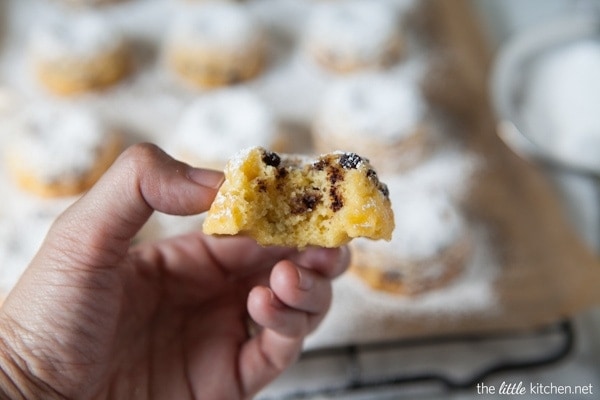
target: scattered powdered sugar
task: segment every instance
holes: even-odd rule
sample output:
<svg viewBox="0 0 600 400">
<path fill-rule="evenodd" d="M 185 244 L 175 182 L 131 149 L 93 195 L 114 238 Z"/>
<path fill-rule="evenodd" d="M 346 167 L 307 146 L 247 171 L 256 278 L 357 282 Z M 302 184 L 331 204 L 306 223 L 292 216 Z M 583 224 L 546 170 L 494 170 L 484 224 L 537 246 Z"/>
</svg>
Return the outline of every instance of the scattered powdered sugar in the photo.
<svg viewBox="0 0 600 400">
<path fill-rule="evenodd" d="M 391 242 L 357 240 L 357 244 L 374 251 L 391 252 L 401 257 L 420 259 L 434 256 L 441 250 L 464 237 L 469 228 L 457 204 L 469 190 L 473 173 L 478 162 L 472 154 L 458 147 L 448 147 L 437 152 L 424 162 L 404 174 L 392 176 L 381 175 L 380 179 L 388 186 L 396 225 Z"/>
<path fill-rule="evenodd" d="M 227 164 L 227 170 L 236 171 L 240 169 L 243 164 L 247 159 L 252 152 L 259 148 L 259 146 L 251 146 L 237 151 L 229 160 Z"/>
<path fill-rule="evenodd" d="M 275 139 L 277 132 L 276 122 L 270 110 L 255 93 L 243 88 L 232 88 L 207 93 L 193 101 L 182 114 L 174 136 L 172 146 L 176 154 L 188 154 L 199 160 L 222 160 L 226 162 L 238 149 L 253 146 L 271 147 Z"/>
<path fill-rule="evenodd" d="M 234 220 L 233 212 L 231 208 L 225 206 L 225 204 L 230 198 L 231 194 L 226 194 L 219 192 L 213 202 L 213 208 L 220 211 L 216 212 L 211 212 L 212 218 L 218 219 L 216 220 L 221 219 L 229 221 Z"/>
<path fill-rule="evenodd" d="M 466 225 L 461 214 L 446 192 L 412 185 L 401 178 L 384 178 L 389 190 L 394 214 L 396 227 L 390 242 L 361 239 L 356 239 L 355 245 L 363 251 L 371 251 L 396 255 L 399 259 L 422 260 L 437 256 L 441 251 L 463 238 L 467 230 Z M 383 265 L 382 268 L 393 268 L 389 265 Z"/>
<path fill-rule="evenodd" d="M 357 169 L 362 167 L 366 165 L 365 163 L 365 159 L 356 153 L 339 150 L 334 150 L 331 154 L 339 156 L 339 162 L 343 167 L 351 169 L 357 168 Z"/>
<path fill-rule="evenodd" d="M 350 141 L 354 137 L 376 137 L 382 140 L 396 141 L 414 133 L 415 128 L 424 120 L 427 109 L 421 96 L 417 82 L 410 76 L 403 76 L 399 74 L 393 76 L 382 73 L 367 73 L 352 76 L 334 83 L 323 96 L 320 110 L 317 118 L 318 130 L 324 134 L 333 133 L 339 134 L 345 133 Z"/>
<path fill-rule="evenodd" d="M 305 154 L 277 154 L 283 156 L 281 160 L 281 165 L 286 166 L 296 166 L 311 165 L 317 162 L 320 156 L 317 156 Z M 227 169 L 231 171 L 236 171 L 240 169 L 242 165 L 248 158 L 251 153 L 257 150 L 265 149 L 265 146 L 251 146 L 237 151 L 229 160 L 227 164 Z"/>
<path fill-rule="evenodd" d="M 351 273 L 346 274 L 334 283 L 334 298 L 331 310 L 321 326 L 306 342 L 306 348 L 326 347 L 335 344 L 368 342 L 395 338 L 403 329 L 404 321 L 420 318 L 444 318 L 451 321 L 453 317 L 471 313 L 490 312 L 497 303 L 493 285 L 499 272 L 496 258 L 485 228 L 465 218 L 458 203 L 470 190 L 471 179 L 479 160 L 467 150 L 456 146 L 439 149 L 420 165 L 403 174 L 391 176 L 382 175 L 380 180 L 388 185 L 391 200 L 395 215 L 396 227 L 391 242 L 356 239 L 351 244 L 362 250 L 374 251 L 373 259 L 391 261 L 394 257 L 417 261 L 437 256 L 439 250 L 467 239 L 472 252 L 468 258 L 464 270 L 448 284 L 412 297 L 401 296 L 371 289 L 366 283 Z M 440 263 L 427 266 L 427 271 L 418 271 L 433 276 L 442 272 L 446 266 Z M 381 265 L 387 270 L 393 269 L 393 265 Z M 375 254 L 387 254 L 389 257 L 379 257 Z"/>
<path fill-rule="evenodd" d="M 170 33 L 170 39 L 172 43 L 179 43 L 193 48 L 199 46 L 209 46 L 216 49 L 236 49 L 241 48 L 254 41 L 261 36 L 259 25 L 250 12 L 246 5 L 229 2 L 204 2 L 200 4 L 189 4 L 179 10 Z"/>
<path fill-rule="evenodd" d="M 395 40 L 398 33 L 398 27 L 395 10 L 386 3 L 363 0 L 355 0 L 346 2 L 333 2 L 316 6 L 308 21 L 306 29 L 306 46 L 315 46 L 320 49 L 325 49 L 329 52 L 347 57 L 355 58 L 359 60 L 374 60 L 381 56 L 391 41 Z"/>
<path fill-rule="evenodd" d="M 150 54 L 128 80 L 105 92 L 92 94 L 77 99 L 82 105 L 89 106 L 112 125 L 125 129 L 131 141 L 152 141 L 160 144 L 171 143 L 174 127 L 183 122 L 182 111 L 185 105 L 219 93 L 188 90 L 180 87 L 171 79 L 158 57 L 151 59 L 152 55 L 160 51 L 173 15 L 174 2 L 157 0 L 123 2 L 102 11 L 123 32 L 147 45 Z M 316 335 L 309 340 L 309 344 L 338 344 L 369 336 L 376 340 L 387 334 L 393 337 L 398 330 L 389 330 L 384 320 L 390 320 L 395 315 L 427 315 L 485 310 L 493 305 L 492 268 L 494 262 L 481 235 L 476 235 L 474 256 L 465 274 L 447 286 L 412 299 L 395 297 L 369 290 L 353 276 L 346 275 L 336 282 L 333 309 Z M 274 58 L 261 76 L 252 81 L 235 86 L 257 92 L 277 118 L 287 118 L 306 124 L 310 123 L 329 83 L 347 80 L 307 64 L 300 46 L 288 47 Z M 0 221 L 5 227 L 0 227 L 0 259 L 6 255 L 3 231 L 13 238 L 8 262 L 1 261 L 0 280 L 10 286 L 31 258 L 54 212 L 63 209 L 67 204 L 59 203 L 41 217 L 38 212 L 49 205 L 47 200 L 31 199 L 6 180 L 4 168 L 0 164 L 0 189 L 4 196 Z M 338 121 L 367 125 L 368 134 L 396 135 L 418 123 L 427 109 L 419 96 L 416 72 L 422 73 L 426 59 L 419 59 L 412 69 L 413 75 L 409 80 L 401 70 L 415 59 L 410 58 L 392 67 L 387 77 L 391 80 L 382 79 L 372 90 L 379 91 L 389 104 L 381 104 L 376 98 L 371 108 L 383 107 L 379 112 L 366 111 L 370 116 L 355 116 L 356 109 L 347 104 Z M 49 1 L 15 0 L 8 3 L 10 25 L 6 32 L 0 68 L 1 79 L 29 96 L 26 101 L 45 96 L 30 80 L 22 54 L 29 28 L 48 19 L 46 11 L 56 4 Z M 405 179 L 441 188 L 457 198 L 473 164 L 469 157 L 457 151 L 453 154 L 439 154 L 405 175 Z M 291 25 L 288 40 L 297 41 L 310 10 L 319 2 L 288 0 L 257 0 L 239 5 L 225 5 L 251 12 L 259 6 L 266 12 L 277 9 L 279 14 L 269 16 L 271 27 Z M 223 12 L 221 16 L 207 23 L 214 24 L 210 39 L 222 38 L 223 42 L 237 44 L 239 40 L 246 40 L 256 28 L 254 21 L 236 23 Z M 253 106 L 231 106 L 217 108 L 230 117 L 234 128 L 244 125 L 245 136 L 264 137 L 269 129 L 258 129 L 256 134 L 247 134 L 252 125 L 261 126 L 262 118 L 248 116 Z M 190 221 L 157 215 L 154 219 L 156 230 L 152 235 L 162 236 L 192 229 L 199 220 Z M 236 149 L 259 144 L 255 142 L 232 145 L 224 135 L 204 142 L 204 149 L 225 158 Z M 188 13 L 193 21 L 194 8 L 214 7 L 207 4 L 189 5 L 179 1 L 177 12 Z M 251 149 L 246 148 L 230 158 L 232 163 L 241 163 Z M 401 95 L 382 87 L 398 78 Z M 386 0 L 398 10 L 413 0 Z M 69 151 L 63 147 L 57 161 L 71 157 L 61 152 Z M 369 85 L 378 79 L 368 80 L 364 89 L 369 98 Z M 201 40 L 204 29 L 200 29 L 193 38 Z M 215 149 L 227 142 L 225 153 Z M 141 49 L 132 45 L 132 51 L 136 57 Z M 297 21 L 286 23 L 287 17 L 298 17 Z M 374 116 L 376 120 L 373 126 L 366 121 Z M 300 8 L 305 12 L 287 12 Z M 374 325 L 369 325 L 370 318 L 374 318 Z"/>
<path fill-rule="evenodd" d="M 570 164 L 600 171 L 600 113 L 597 108 L 600 103 L 600 42 L 589 39 L 566 45 L 549 53 L 537 61 L 530 75 L 530 80 L 523 111 L 523 117 L 535 143 L 552 155 Z"/>
<path fill-rule="evenodd" d="M 97 13 L 87 12 L 83 13 L 65 14 L 59 18 L 49 19 L 46 23 L 36 26 L 33 30 L 31 37 L 31 46 L 33 54 L 42 58 L 53 59 L 76 59 L 80 58 L 87 59 L 107 51 L 112 51 L 120 46 L 123 41 L 123 36 L 117 27 L 110 23 L 110 20 Z"/>
<path fill-rule="evenodd" d="M 438 149 L 415 167 L 399 175 L 399 178 L 389 178 L 392 179 L 401 179 L 407 185 L 428 190 L 446 192 L 454 201 L 460 201 L 468 194 L 474 173 L 481 167 L 482 160 L 476 155 L 460 146 L 444 143 L 443 147 Z M 386 177 L 383 177 L 381 181 L 386 182 Z"/>
<path fill-rule="evenodd" d="M 27 109 L 22 115 L 11 141 L 7 147 L 11 157 L 18 157 L 23 168 L 29 171 L 43 181 L 52 182 L 60 177 L 68 176 L 89 171 L 92 167 L 97 157 L 98 150 L 102 147 L 106 137 L 105 129 L 99 120 L 88 110 L 72 105 L 60 105 L 43 103 Z"/>
<path fill-rule="evenodd" d="M 473 242 L 473 253 L 461 275 L 448 284 L 438 289 L 426 292 L 414 297 L 405 297 L 372 290 L 357 277 L 349 272 L 333 282 L 334 293 L 332 306 L 324 321 L 314 333 L 307 338 L 304 346 L 308 349 L 325 347 L 335 345 L 350 344 L 397 339 L 398 332 L 402 332 L 405 320 L 414 322 L 415 318 L 425 318 L 428 322 L 432 318 L 451 321 L 455 317 L 476 313 L 487 313 L 494 309 L 498 301 L 494 288 L 494 283 L 499 272 L 498 264 L 485 229 L 481 227 L 474 227 Z"/>
<path fill-rule="evenodd" d="M 447 147 L 434 153 L 425 161 L 407 172 L 397 175 L 381 175 L 380 180 L 387 185 L 394 214 L 396 227 L 391 242 L 356 239 L 354 243 L 360 248 L 417 259 L 421 259 L 433 256 L 456 240 L 462 239 L 469 229 L 457 203 L 470 191 L 471 179 L 478 163 L 477 158 L 471 153 L 459 147 Z"/>
</svg>

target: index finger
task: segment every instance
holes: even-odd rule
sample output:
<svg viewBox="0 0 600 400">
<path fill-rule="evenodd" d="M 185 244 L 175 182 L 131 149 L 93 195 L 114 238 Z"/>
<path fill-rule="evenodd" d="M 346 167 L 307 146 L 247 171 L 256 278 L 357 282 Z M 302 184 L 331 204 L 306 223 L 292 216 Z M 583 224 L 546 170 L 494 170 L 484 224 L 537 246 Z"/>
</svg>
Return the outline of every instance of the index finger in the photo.
<svg viewBox="0 0 600 400">
<path fill-rule="evenodd" d="M 223 176 L 221 172 L 196 169 L 173 159 L 157 147 L 149 144 L 138 144 L 127 149 L 91 189 L 63 213 L 55 222 L 46 243 L 53 242 L 54 248 L 63 249 L 65 243 L 71 243 L 78 257 L 85 255 L 85 259 L 77 259 L 83 263 L 97 267 L 116 264 L 126 255 L 130 241 L 155 210 L 170 214 L 189 215 L 207 210 L 215 196 Z"/>
</svg>

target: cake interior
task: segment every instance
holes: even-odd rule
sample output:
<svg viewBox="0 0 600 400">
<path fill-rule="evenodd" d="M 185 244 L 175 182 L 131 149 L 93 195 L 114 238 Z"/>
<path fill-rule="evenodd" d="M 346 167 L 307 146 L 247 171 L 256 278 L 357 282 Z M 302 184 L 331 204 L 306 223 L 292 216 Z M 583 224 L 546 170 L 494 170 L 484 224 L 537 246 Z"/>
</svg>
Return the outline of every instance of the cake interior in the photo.
<svg viewBox="0 0 600 400">
<path fill-rule="evenodd" d="M 365 159 L 353 153 L 332 153 L 312 159 L 300 156 L 282 156 L 261 148 L 256 148 L 228 169 L 234 179 L 227 180 L 222 189 L 223 198 L 215 201 L 212 212 L 218 212 L 220 202 L 224 206 L 220 221 L 221 225 L 216 233 L 248 233 L 263 244 L 295 245 L 302 246 L 313 244 L 331 247 L 338 246 L 357 236 L 390 239 L 393 219 L 386 186 L 378 180 L 377 175 Z M 243 200 L 235 203 L 234 198 Z M 207 224 L 212 223 L 209 217 Z"/>
</svg>

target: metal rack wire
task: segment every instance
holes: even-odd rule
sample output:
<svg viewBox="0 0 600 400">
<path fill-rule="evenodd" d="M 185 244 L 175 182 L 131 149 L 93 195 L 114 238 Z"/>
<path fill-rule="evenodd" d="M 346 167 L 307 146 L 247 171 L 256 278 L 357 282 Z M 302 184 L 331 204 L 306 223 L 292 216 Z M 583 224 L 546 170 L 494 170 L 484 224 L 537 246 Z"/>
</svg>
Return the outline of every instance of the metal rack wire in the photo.
<svg viewBox="0 0 600 400">
<path fill-rule="evenodd" d="M 550 365 L 564 359 L 572 351 L 575 341 L 575 332 L 571 322 L 566 320 L 533 332 L 508 333 L 485 335 L 447 336 L 360 345 L 354 345 L 308 351 L 303 354 L 300 363 L 309 363 L 328 358 L 341 358 L 345 366 L 346 377 L 342 383 L 328 387 L 298 388 L 283 395 L 281 393 L 272 397 L 262 397 L 266 399 L 276 398 L 288 400 L 342 397 L 357 393 L 375 390 L 392 389 L 416 384 L 427 385 L 438 388 L 445 392 L 473 389 L 477 383 L 482 382 L 493 375 L 506 372 L 526 370 Z M 540 350 L 530 354 L 524 354 L 517 351 L 513 354 L 508 354 L 503 351 L 493 353 L 491 359 L 469 371 L 466 375 L 458 377 L 450 370 L 437 370 L 404 371 L 381 377 L 364 377 L 364 357 L 409 349 L 415 351 L 436 348 L 442 349 L 449 346 L 462 346 L 463 351 L 471 346 L 475 347 L 473 351 L 478 352 L 486 346 L 492 348 L 501 341 L 507 343 L 526 342 L 525 346 L 535 347 L 537 341 Z"/>
</svg>

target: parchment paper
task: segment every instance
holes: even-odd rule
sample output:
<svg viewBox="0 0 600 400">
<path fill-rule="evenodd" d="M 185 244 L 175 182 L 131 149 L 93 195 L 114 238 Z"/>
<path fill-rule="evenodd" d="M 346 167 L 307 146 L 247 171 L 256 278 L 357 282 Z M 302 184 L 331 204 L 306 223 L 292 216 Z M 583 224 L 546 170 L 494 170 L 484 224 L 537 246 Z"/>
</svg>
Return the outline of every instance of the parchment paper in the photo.
<svg viewBox="0 0 600 400">
<path fill-rule="evenodd" d="M 371 291 L 349 274 L 336 281 L 331 312 L 322 325 L 306 342 L 306 349 L 390 340 L 402 338 L 533 329 L 566 318 L 600 301 L 600 264 L 566 220 L 557 196 L 538 168 L 517 157 L 497 137 L 487 89 L 491 56 L 466 0 L 419 2 L 418 11 L 411 14 L 407 25 L 416 39 L 410 60 L 401 67 L 425 74 L 424 91 L 440 111 L 440 126 L 465 155 L 479 160 L 462 205 L 475 233 L 476 251 L 463 276 L 448 286 L 413 299 L 390 296 Z M 160 45 L 162 20 L 166 15 L 157 0 L 132 0 L 116 7 L 129 7 L 129 14 L 115 12 L 114 17 L 136 36 L 138 67 L 136 76 L 116 89 L 80 100 L 89 104 L 126 132 L 128 142 L 150 140 L 165 145 L 182 109 L 197 93 L 182 88 L 165 72 L 160 60 Z M 281 38 L 274 43 L 270 68 L 260 79 L 246 84 L 272 104 L 300 151 L 307 150 L 308 132 L 316 101 L 325 84 L 336 78 L 306 65 L 292 46 L 312 2 L 254 1 L 255 10 Z M 27 66 L 24 57 L 13 52 L 24 42 L 24 14 L 40 17 L 39 1 L 15 0 L 1 6 L 9 10 L 0 22 L 9 21 L 2 40 L 3 50 L 0 54 L 1 82 L 19 105 L 34 97 L 49 98 L 27 79 Z M 39 222 L 35 240 L 39 241 L 52 218 L 74 198 L 54 202 L 42 202 L 18 191 L 0 167 L 0 189 L 3 195 L 1 218 L 18 217 L 22 227 L 33 218 Z M 172 219 L 159 215 L 151 221 L 139 240 L 200 228 L 197 219 Z M 29 243 L 22 247 L 20 262 L 24 263 L 36 248 Z M 135 11 L 145 18 L 134 19 Z M 296 101 L 280 101 L 282 97 Z"/>
<path fill-rule="evenodd" d="M 490 105 L 487 80 L 492 58 L 476 20 L 467 2 L 434 0 L 426 3 L 421 10 L 419 29 L 430 38 L 428 43 L 433 53 L 442 55 L 451 62 L 443 64 L 434 82 L 425 83 L 430 98 L 450 113 L 456 125 L 452 131 L 456 139 L 485 161 L 479 165 L 464 204 L 465 211 L 473 223 L 479 227 L 480 249 L 488 246 L 488 251 L 475 260 L 474 271 L 491 269 L 494 276 L 475 278 L 463 284 L 484 288 L 482 280 L 492 279 L 489 289 L 494 297 L 493 301 L 479 308 L 463 303 L 464 312 L 439 308 L 419 313 L 427 297 L 447 295 L 447 301 L 456 302 L 462 292 L 451 293 L 452 288 L 445 288 L 408 303 L 403 307 L 390 305 L 390 299 L 377 299 L 347 277 L 345 282 L 338 283 L 332 313 L 309 346 L 361 343 L 428 336 L 521 331 L 535 329 L 560 321 L 600 302 L 600 266 L 597 258 L 582 240 L 568 221 L 554 189 L 538 167 L 518 157 L 500 140 L 495 131 L 496 121 Z M 345 307 L 344 302 L 371 304 L 371 311 L 366 313 Z M 464 301 L 486 298 L 480 292 L 462 297 Z"/>
</svg>

